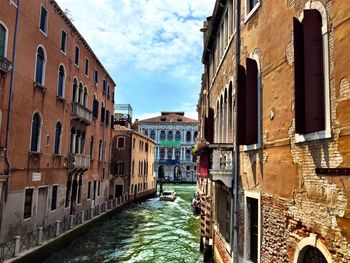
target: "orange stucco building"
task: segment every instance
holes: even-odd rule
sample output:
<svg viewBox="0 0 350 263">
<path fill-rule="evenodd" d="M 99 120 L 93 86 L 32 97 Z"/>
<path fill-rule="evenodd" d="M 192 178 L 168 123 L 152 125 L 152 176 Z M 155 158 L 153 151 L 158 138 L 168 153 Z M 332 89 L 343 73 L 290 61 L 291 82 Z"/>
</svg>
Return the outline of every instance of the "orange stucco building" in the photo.
<svg viewBox="0 0 350 263">
<path fill-rule="evenodd" d="M 70 215 L 74 215 L 108 200 L 109 186 L 110 151 L 109 147 L 112 133 L 115 83 L 83 37 L 54 0 L 32 0 L 18 1 L 10 0 L 0 2 L 0 89 L 1 131 L 0 140 L 1 154 L 0 159 L 1 189 L 1 229 L 0 240 L 4 241 L 18 235 L 35 230 L 38 226 L 45 226 Z"/>
</svg>

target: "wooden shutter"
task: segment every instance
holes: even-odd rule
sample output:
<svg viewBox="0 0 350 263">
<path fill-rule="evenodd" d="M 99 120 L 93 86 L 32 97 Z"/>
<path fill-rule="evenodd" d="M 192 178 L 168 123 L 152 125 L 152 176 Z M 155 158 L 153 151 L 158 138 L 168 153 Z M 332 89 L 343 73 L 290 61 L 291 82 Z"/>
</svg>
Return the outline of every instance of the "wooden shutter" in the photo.
<svg viewBox="0 0 350 263">
<path fill-rule="evenodd" d="M 294 45 L 294 70 L 295 92 L 295 117 L 296 133 L 303 134 L 305 131 L 305 97 L 304 74 L 304 43 L 303 30 L 301 22 L 297 19 L 293 17 L 293 23 Z"/>
<path fill-rule="evenodd" d="M 205 118 L 205 125 L 204 123 L 205 129 L 204 127 L 205 136 L 204 136 L 206 140 L 210 143 L 214 143 L 213 142 L 214 135 L 213 137 L 214 125 L 213 121 L 214 119 L 214 110 L 211 108 L 209 108 L 208 115 L 209 116 Z"/>
<path fill-rule="evenodd" d="M 245 114 L 246 102 L 246 98 L 245 100 L 246 94 L 246 76 L 245 69 L 243 66 L 239 65 L 238 70 L 238 77 L 237 98 L 237 137 L 238 143 L 239 145 L 243 145 L 245 144 L 245 140 L 246 128 L 245 120 L 246 112 Z"/>
<path fill-rule="evenodd" d="M 258 69 L 256 61 L 252 59 L 247 58 L 246 61 L 247 70 L 246 85 L 246 143 L 248 145 L 258 143 Z"/>
<path fill-rule="evenodd" d="M 305 133 L 310 133 L 323 130 L 325 129 L 325 113 L 324 90 L 324 74 L 323 57 L 322 26 L 322 19 L 320 13 L 316 10 L 305 10 L 304 12 L 303 29 L 305 57 L 304 56 L 305 70 Z"/>
</svg>

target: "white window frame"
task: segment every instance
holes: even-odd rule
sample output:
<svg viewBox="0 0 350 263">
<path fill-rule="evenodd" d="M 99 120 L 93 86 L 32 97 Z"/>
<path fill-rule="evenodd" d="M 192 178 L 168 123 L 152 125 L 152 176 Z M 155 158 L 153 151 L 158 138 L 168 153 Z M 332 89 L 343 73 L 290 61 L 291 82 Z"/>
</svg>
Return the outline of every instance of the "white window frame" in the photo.
<svg viewBox="0 0 350 263">
<path fill-rule="evenodd" d="M 301 22 L 303 19 L 303 11 L 305 10 L 314 9 L 320 12 L 322 19 L 322 25 L 321 32 L 322 30 L 323 52 L 324 80 L 324 93 L 325 121 L 325 130 L 315 132 L 307 134 L 301 134 L 295 133 L 295 142 L 300 143 L 304 142 L 330 138 L 332 137 L 331 124 L 331 105 L 330 82 L 329 49 L 329 33 L 328 26 L 327 13 L 326 9 L 322 3 L 318 1 L 309 1 L 305 5 L 303 10 L 298 18 Z"/>
<path fill-rule="evenodd" d="M 250 232 L 248 228 L 249 221 L 248 214 L 247 202 L 247 198 L 257 199 L 258 201 L 258 249 L 257 256 L 258 254 L 257 261 L 258 263 L 260 262 L 261 244 L 261 240 L 262 224 L 261 219 L 262 221 L 261 210 L 261 194 L 260 192 L 250 191 L 245 191 L 244 194 L 245 195 L 244 200 L 244 262 L 247 263 L 253 263 L 249 260 L 248 255 L 248 253 L 250 249 L 250 240 L 249 238 Z"/>
<path fill-rule="evenodd" d="M 45 57 L 44 62 L 43 68 L 42 85 L 45 86 L 46 74 L 47 57 L 47 53 L 45 47 L 41 44 L 39 44 L 36 49 L 35 56 L 35 62 L 34 71 L 34 75 L 33 79 L 35 83 L 36 77 L 37 63 L 37 59 L 38 49 L 41 47 L 43 49 Z"/>
<path fill-rule="evenodd" d="M 250 10 L 250 5 L 249 1 L 251 0 L 245 0 L 245 18 L 244 23 L 246 23 L 250 18 L 258 9 L 260 7 L 261 3 L 262 0 L 258 0 L 257 4 L 249 11 L 248 10 L 248 6 Z"/>
<path fill-rule="evenodd" d="M 41 138 L 42 134 L 43 118 L 41 112 L 39 110 L 35 110 L 37 111 L 34 111 L 31 118 L 30 127 L 31 127 L 30 130 L 29 147 L 29 151 L 31 152 L 31 141 L 32 137 L 33 119 L 34 114 L 37 113 L 39 114 L 41 119 L 40 128 L 38 139 L 38 141 L 37 152 L 35 153 L 40 153 L 41 149 Z"/>
<path fill-rule="evenodd" d="M 39 19 L 39 30 L 43 35 L 47 37 L 48 35 L 48 26 L 49 14 L 48 10 L 45 6 L 41 4 L 40 6 Z M 40 27 L 41 22 L 41 18 L 42 8 L 44 8 L 46 10 L 47 14 L 46 18 L 45 25 L 46 32 L 42 31 Z"/>
<path fill-rule="evenodd" d="M 8 29 L 4 22 L 3 23 L 0 19 L 0 23 L 5 29 L 5 36 L 4 51 L 4 57 L 7 58 L 8 41 L 9 30 Z"/>
<path fill-rule="evenodd" d="M 66 31 L 61 28 L 60 41 L 60 50 L 62 53 L 63 54 L 66 56 L 67 50 L 67 46 L 68 40 L 67 42 L 68 36 L 68 35 Z M 65 44 L 65 50 L 63 51 L 61 46 L 62 42 L 63 31 L 66 35 Z"/>
<path fill-rule="evenodd" d="M 258 69 L 258 117 L 258 143 L 249 145 L 244 145 L 242 150 L 247 151 L 261 149 L 262 147 L 262 83 L 261 68 L 260 59 L 258 55 L 254 53 L 250 55 L 250 58 L 256 61 Z"/>
<path fill-rule="evenodd" d="M 59 98 L 60 96 L 58 95 L 59 83 L 59 72 L 60 74 L 59 68 L 62 66 L 64 70 L 64 77 L 63 82 L 62 93 L 62 97 L 60 98 L 64 98 L 65 96 L 66 80 L 67 73 L 65 65 L 62 62 L 60 65 L 59 63 L 58 69 L 58 73 L 57 86 L 57 90 L 56 94 Z"/>
<path fill-rule="evenodd" d="M 74 63 L 77 68 L 79 68 L 80 56 L 80 49 L 78 45 L 75 45 L 74 54 Z M 78 63 L 76 64 L 76 58 L 77 48 L 78 50 L 78 61 L 77 61 Z"/>
<path fill-rule="evenodd" d="M 54 133 L 53 149 L 53 154 L 56 155 L 60 156 L 61 155 L 62 141 L 63 135 L 62 137 L 63 129 L 63 122 L 59 119 L 58 119 L 55 124 Z M 56 133 L 56 126 L 58 122 L 61 124 L 61 136 L 58 148 L 58 154 L 55 154 L 55 149 Z"/>
</svg>

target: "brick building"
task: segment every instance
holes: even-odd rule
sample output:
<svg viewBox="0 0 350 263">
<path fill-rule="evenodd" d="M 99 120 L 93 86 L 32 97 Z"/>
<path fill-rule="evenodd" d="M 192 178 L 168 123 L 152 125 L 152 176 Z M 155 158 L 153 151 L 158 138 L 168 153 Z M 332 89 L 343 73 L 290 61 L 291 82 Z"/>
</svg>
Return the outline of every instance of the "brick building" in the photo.
<svg viewBox="0 0 350 263">
<path fill-rule="evenodd" d="M 198 108 L 200 119 L 200 136 L 209 140 L 211 151 L 209 158 L 199 156 L 200 167 L 209 169 L 208 179 L 205 170 L 200 169 L 199 188 L 212 206 L 212 236 L 202 237 L 208 250 L 211 244 L 216 262 L 231 262 L 238 259 L 248 262 L 350 262 L 350 202 L 349 182 L 350 144 L 349 132 L 350 118 L 349 74 L 347 64 L 350 60 L 348 34 L 349 30 L 350 2 L 340 0 L 292 1 L 239 0 L 235 1 L 217 1 L 212 15 L 203 25 L 204 43 L 203 62 L 205 66 Z"/>
<path fill-rule="evenodd" d="M 156 181 L 154 171 L 154 150 L 155 142 L 150 138 L 127 127 L 116 124 L 113 134 L 111 163 L 110 198 L 121 196 L 125 194 L 125 193 L 129 195 L 129 200 L 135 200 L 144 198 L 151 195 L 155 194 L 156 190 Z"/>
<path fill-rule="evenodd" d="M 115 83 L 84 39 L 54 0 L 32 0 L 20 1 L 10 0 L 0 2 L 0 101 L 1 133 L 0 142 L 1 154 L 0 158 L 1 190 L 1 241 L 32 231 L 38 227 L 51 224 L 62 218 L 89 208 L 108 200 L 110 156 L 109 148 L 112 131 L 112 117 Z"/>
</svg>

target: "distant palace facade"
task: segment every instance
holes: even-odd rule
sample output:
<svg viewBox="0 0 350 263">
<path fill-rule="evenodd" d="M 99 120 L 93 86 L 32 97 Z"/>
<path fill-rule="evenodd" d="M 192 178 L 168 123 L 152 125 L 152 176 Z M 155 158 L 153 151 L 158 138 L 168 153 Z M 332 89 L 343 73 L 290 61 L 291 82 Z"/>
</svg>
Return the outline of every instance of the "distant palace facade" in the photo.
<svg viewBox="0 0 350 263">
<path fill-rule="evenodd" d="M 167 181 L 182 182 L 196 182 L 196 164 L 193 160 L 191 150 L 198 134 L 197 128 L 197 121 L 184 116 L 184 112 L 161 112 L 161 115 L 156 117 L 143 120 L 136 120 L 135 123 L 139 131 L 156 141 L 155 152 L 155 170 L 158 180 L 163 178 Z"/>
</svg>

